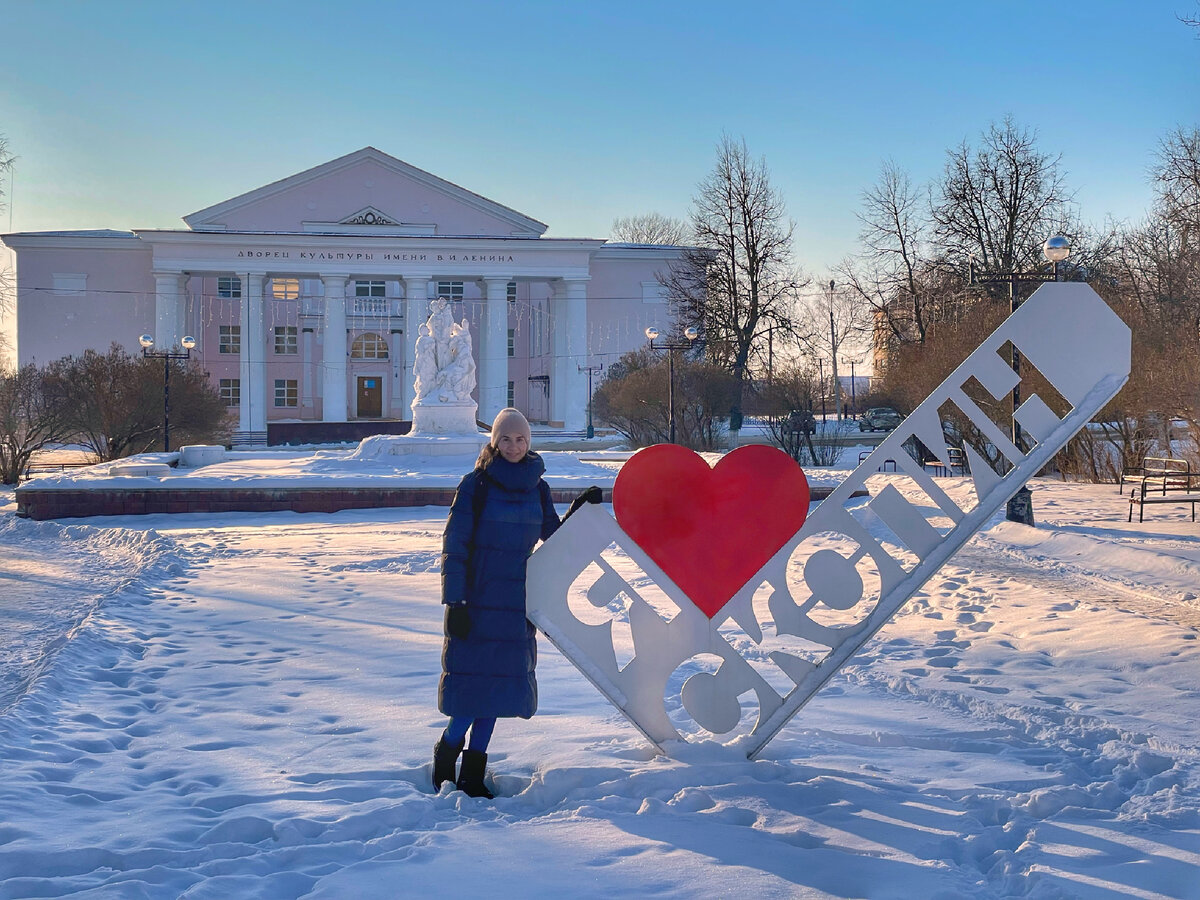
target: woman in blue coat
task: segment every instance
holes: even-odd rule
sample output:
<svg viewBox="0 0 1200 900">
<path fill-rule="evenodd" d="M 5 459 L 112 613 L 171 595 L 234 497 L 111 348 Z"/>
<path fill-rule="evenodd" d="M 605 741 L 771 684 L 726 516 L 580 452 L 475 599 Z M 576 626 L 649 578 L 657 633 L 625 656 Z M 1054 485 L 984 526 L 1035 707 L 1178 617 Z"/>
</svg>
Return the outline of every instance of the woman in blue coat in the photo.
<svg viewBox="0 0 1200 900">
<path fill-rule="evenodd" d="M 470 796 L 492 798 L 483 781 L 487 759 L 486 751 L 497 717 L 532 717 L 537 707 L 535 627 L 526 619 L 526 563 L 535 545 L 553 534 L 560 524 L 548 486 L 542 478 L 545 468 L 542 458 L 530 450 L 530 426 L 518 409 L 506 408 L 496 416 L 488 444 L 482 449 L 474 470 L 462 479 L 452 503 L 444 535 L 442 562 L 442 601 L 446 605 L 443 671 L 439 685 L 439 709 L 451 719 L 435 747 L 433 776 L 434 790 L 450 780 Z M 599 489 L 589 489 L 572 508 L 584 499 L 599 502 Z M 461 752 L 461 773 L 454 773 Z M 471 737 L 464 751 L 468 729 Z"/>
</svg>

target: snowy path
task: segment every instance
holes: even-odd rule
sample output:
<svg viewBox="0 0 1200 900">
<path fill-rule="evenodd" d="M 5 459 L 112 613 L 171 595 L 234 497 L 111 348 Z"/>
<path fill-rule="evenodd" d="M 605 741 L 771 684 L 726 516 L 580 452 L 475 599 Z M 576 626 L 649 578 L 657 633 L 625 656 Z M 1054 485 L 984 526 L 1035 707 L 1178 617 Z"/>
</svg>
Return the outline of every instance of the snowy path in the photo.
<svg viewBox="0 0 1200 900">
<path fill-rule="evenodd" d="M 387 510 L 319 516 L 285 514 L 98 520 L 68 527 L 16 521 L 5 539 L 62 544 L 44 563 L 70 571 L 82 546 L 114 569 L 107 599 L 54 654 L 29 692 L 0 719 L 0 897 L 181 897 L 608 896 L 1133 897 L 1200 897 L 1200 643 L 1189 581 L 1200 554 L 1196 533 L 1171 520 L 1155 537 L 1114 527 L 1089 535 L 1063 523 L 1107 514 L 1105 496 L 1050 487 L 1042 493 L 1050 524 L 1031 533 L 1001 523 L 968 545 L 767 748 L 766 759 L 751 763 L 715 743 L 675 748 L 679 759 L 660 758 L 544 640 L 539 670 L 541 709 L 531 722 L 501 722 L 490 761 L 502 797 L 490 803 L 428 788 L 428 756 L 442 722 L 434 709 L 440 640 L 437 555 L 445 510 Z M 1054 525 L 1054 502 L 1075 503 Z"/>
<path fill-rule="evenodd" d="M 1200 630 L 1200 607 L 1184 598 L 1189 592 L 1170 596 L 1171 591 L 1155 590 L 1153 585 L 1132 584 L 1053 561 L 1031 559 L 998 542 L 978 539 L 958 552 L 953 562 L 974 569 L 1019 580 L 1029 587 L 1053 592 L 1096 605 L 1109 605 L 1130 612 Z M 1200 591 L 1200 564 L 1195 573 L 1197 587 Z"/>
<path fill-rule="evenodd" d="M 52 662 L 71 635 L 104 598 L 118 593 L 141 579 L 159 577 L 155 567 L 175 565 L 170 558 L 176 547 L 154 535 L 138 532 L 22 522 L 9 515 L 0 517 L 0 587 L 0 708 L 1 715 Z"/>
</svg>

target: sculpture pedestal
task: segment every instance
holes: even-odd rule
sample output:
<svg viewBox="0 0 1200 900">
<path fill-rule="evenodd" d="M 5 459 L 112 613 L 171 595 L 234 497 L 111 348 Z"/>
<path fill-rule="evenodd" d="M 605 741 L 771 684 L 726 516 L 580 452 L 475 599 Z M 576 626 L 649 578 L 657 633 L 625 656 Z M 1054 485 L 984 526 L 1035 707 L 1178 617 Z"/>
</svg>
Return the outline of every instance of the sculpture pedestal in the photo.
<svg viewBox="0 0 1200 900">
<path fill-rule="evenodd" d="M 427 403 L 416 402 L 412 405 L 413 423 L 411 431 L 406 435 L 377 435 L 365 438 L 351 456 L 355 458 L 373 458 L 408 455 L 449 456 L 466 456 L 473 462 L 490 436 L 480 431 L 475 418 L 478 408 L 474 400 L 461 402 Z"/>
<path fill-rule="evenodd" d="M 419 401 L 412 404 L 413 415 L 410 436 L 427 435 L 461 435 L 473 438 L 481 433 L 475 419 L 479 408 L 474 401 L 448 402 L 427 404 Z"/>
<path fill-rule="evenodd" d="M 376 435 L 363 439 L 349 458 L 356 459 L 381 459 L 391 456 L 417 455 L 422 456 L 461 456 L 473 463 L 490 436 L 480 433 L 473 435 L 451 434 L 432 434 L 410 435 Z"/>
</svg>

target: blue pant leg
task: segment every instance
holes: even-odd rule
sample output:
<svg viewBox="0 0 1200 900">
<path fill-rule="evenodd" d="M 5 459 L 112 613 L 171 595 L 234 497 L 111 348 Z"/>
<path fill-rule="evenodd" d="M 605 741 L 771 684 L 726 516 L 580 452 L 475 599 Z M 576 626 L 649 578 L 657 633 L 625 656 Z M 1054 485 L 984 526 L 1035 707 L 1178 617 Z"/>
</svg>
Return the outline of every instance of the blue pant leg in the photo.
<svg viewBox="0 0 1200 900">
<path fill-rule="evenodd" d="M 466 717 L 460 716 L 451 718 L 445 730 L 445 739 L 448 744 L 455 747 L 462 746 L 468 729 L 474 720 L 470 717 Z"/>
<path fill-rule="evenodd" d="M 495 727 L 497 720 L 493 718 L 476 718 L 471 728 L 469 747 L 468 749 L 479 752 L 486 752 L 489 743 Z"/>
</svg>

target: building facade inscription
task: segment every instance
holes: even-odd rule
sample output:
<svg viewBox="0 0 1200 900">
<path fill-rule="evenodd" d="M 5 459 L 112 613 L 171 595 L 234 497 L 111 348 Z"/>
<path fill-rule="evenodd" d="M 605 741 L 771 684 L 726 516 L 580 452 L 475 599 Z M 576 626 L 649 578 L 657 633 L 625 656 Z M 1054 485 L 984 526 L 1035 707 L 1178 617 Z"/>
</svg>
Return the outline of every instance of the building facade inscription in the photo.
<svg viewBox="0 0 1200 900">
<path fill-rule="evenodd" d="M 289 259 L 293 258 L 305 261 L 337 261 L 346 262 L 369 261 L 459 263 L 482 264 L 513 264 L 517 262 L 514 254 L 494 253 L 463 253 L 351 251 L 280 250 L 245 249 L 236 251 L 236 259 Z"/>
</svg>

